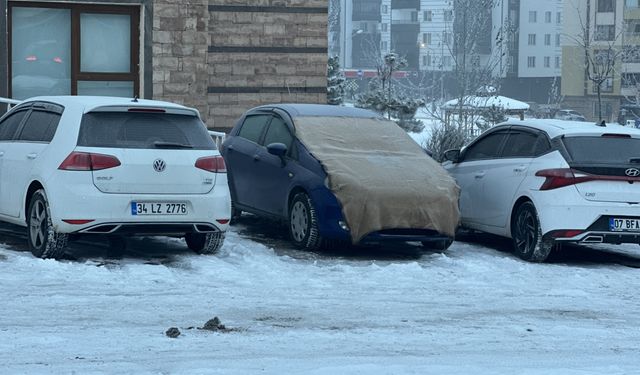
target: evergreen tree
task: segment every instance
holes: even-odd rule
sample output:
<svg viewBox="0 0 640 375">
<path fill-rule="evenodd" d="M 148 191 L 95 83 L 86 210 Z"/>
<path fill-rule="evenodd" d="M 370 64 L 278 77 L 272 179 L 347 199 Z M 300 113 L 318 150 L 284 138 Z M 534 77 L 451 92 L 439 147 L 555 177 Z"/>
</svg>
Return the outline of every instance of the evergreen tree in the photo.
<svg viewBox="0 0 640 375">
<path fill-rule="evenodd" d="M 328 62 L 327 85 L 327 103 L 333 105 L 338 105 L 342 104 L 344 99 L 345 85 L 345 78 L 341 71 L 340 73 L 340 68 L 338 56 L 334 56 L 329 58 Z"/>
</svg>

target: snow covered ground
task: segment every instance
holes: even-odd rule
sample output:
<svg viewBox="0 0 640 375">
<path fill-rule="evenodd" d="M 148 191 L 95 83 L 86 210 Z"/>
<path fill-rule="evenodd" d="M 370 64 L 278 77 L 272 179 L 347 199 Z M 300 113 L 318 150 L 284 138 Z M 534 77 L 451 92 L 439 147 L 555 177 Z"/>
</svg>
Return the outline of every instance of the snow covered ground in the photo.
<svg viewBox="0 0 640 375">
<path fill-rule="evenodd" d="M 0 374 L 29 373 L 64 373 L 207 374 L 211 373 L 330 374 L 623 374 L 640 373 L 640 298 L 640 246 L 568 249 L 551 264 L 528 264 L 507 253 L 509 242 L 485 236 L 478 242 L 458 241 L 445 253 L 424 253 L 415 245 L 379 249 L 367 248 L 314 254 L 290 249 L 281 230 L 267 230 L 269 224 L 245 217 L 245 222 L 231 231 L 219 256 L 197 256 L 188 252 L 182 240 L 159 238 L 129 240 L 129 249 L 123 259 L 104 260 L 105 245 L 100 242 L 75 243 L 71 249 L 72 261 L 37 260 L 24 250 L 24 237 L 17 230 L 0 228 Z M 216 315 L 230 331 L 222 333 L 197 329 Z M 177 338 L 166 337 L 165 330 L 175 326 L 183 333 Z"/>
</svg>

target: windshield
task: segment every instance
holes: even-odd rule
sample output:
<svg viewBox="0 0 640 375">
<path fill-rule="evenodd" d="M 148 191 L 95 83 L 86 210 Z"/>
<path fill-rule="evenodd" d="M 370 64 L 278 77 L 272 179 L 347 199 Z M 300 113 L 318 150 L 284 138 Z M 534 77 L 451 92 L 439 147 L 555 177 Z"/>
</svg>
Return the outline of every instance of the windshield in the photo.
<svg viewBox="0 0 640 375">
<path fill-rule="evenodd" d="M 117 112 L 94 112 L 83 115 L 78 142 L 78 146 L 117 148 L 153 149 L 160 148 L 214 150 L 216 146 L 200 119 L 194 116 L 159 113 Z"/>
</svg>

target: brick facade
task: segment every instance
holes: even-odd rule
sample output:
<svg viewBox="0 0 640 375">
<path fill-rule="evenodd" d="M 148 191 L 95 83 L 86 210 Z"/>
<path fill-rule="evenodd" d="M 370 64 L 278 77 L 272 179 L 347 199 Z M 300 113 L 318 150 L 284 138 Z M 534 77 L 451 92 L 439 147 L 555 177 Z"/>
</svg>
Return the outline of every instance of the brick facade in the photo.
<svg viewBox="0 0 640 375">
<path fill-rule="evenodd" d="M 243 112 L 250 108 L 261 104 L 287 102 L 326 103 L 327 25 L 327 0 L 256 0 L 247 5 L 247 1 L 231 0 L 155 0 L 154 5 L 153 36 L 153 98 L 181 103 L 198 108 L 209 127 L 227 131 Z"/>
</svg>

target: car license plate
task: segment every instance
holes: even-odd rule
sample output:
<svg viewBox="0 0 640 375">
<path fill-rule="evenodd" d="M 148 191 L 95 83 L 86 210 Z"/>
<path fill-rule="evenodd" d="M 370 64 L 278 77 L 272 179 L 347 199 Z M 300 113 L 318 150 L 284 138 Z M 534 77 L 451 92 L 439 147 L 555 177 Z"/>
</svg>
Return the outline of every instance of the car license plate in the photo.
<svg viewBox="0 0 640 375">
<path fill-rule="evenodd" d="M 187 204 L 184 202 L 139 202 L 131 201 L 131 214 L 135 216 L 142 215 L 188 215 Z"/>
<path fill-rule="evenodd" d="M 619 232 L 624 231 L 636 232 L 640 232 L 640 219 L 615 218 L 609 218 L 609 226 L 611 231 L 615 231 Z"/>
</svg>

